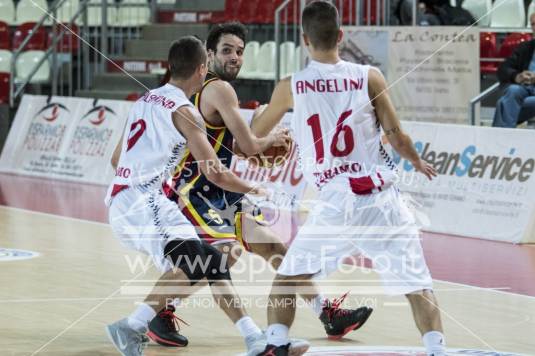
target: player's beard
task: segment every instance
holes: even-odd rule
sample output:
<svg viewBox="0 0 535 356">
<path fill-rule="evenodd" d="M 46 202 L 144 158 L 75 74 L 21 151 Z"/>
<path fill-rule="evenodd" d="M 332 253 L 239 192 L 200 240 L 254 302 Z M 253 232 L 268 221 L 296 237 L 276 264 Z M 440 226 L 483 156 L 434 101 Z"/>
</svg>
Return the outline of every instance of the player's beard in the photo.
<svg viewBox="0 0 535 356">
<path fill-rule="evenodd" d="M 237 64 L 226 63 L 222 65 L 221 64 L 220 62 L 214 61 L 214 71 L 217 75 L 220 78 L 226 81 L 230 81 L 235 80 L 241 68 L 242 67 Z M 237 68 L 230 68 L 230 66 L 234 66 Z"/>
</svg>

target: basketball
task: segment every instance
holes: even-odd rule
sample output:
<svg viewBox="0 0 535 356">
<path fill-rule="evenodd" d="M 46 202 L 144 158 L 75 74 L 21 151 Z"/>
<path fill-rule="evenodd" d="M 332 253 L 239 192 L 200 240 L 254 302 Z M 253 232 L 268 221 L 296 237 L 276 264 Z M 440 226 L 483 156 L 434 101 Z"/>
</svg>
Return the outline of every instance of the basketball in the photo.
<svg viewBox="0 0 535 356">
<path fill-rule="evenodd" d="M 256 155 L 252 158 L 257 158 L 259 162 L 259 166 L 270 168 L 274 166 L 280 166 L 284 164 L 289 156 L 293 145 L 293 141 L 289 141 L 289 150 L 282 146 L 273 146 L 267 149 L 259 155 Z M 248 160 L 251 161 L 251 159 Z"/>
<path fill-rule="evenodd" d="M 290 154 L 293 146 L 293 141 L 290 141 L 288 151 L 285 147 L 279 146 L 274 146 L 270 147 L 260 154 L 253 155 L 248 157 L 243 154 L 239 148 L 236 142 L 233 143 L 233 152 L 239 157 L 243 159 L 247 159 L 249 163 L 259 167 L 272 168 L 270 167 L 283 165 L 286 161 Z"/>
</svg>

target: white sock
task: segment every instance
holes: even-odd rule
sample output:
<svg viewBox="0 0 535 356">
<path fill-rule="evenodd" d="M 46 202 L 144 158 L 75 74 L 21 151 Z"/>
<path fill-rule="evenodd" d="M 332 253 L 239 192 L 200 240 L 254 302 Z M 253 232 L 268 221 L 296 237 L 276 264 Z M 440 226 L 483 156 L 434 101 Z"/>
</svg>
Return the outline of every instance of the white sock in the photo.
<svg viewBox="0 0 535 356">
<path fill-rule="evenodd" d="M 430 355 L 437 356 L 441 356 L 445 355 L 445 341 L 444 336 L 441 332 L 435 331 L 431 331 L 424 334 L 422 338 L 426 351 L 427 355 L 432 356 Z"/>
<path fill-rule="evenodd" d="M 261 334 L 262 332 L 259 327 L 258 327 L 250 316 L 244 316 L 235 323 L 235 324 L 239 331 L 241 335 L 245 338 L 251 335 L 257 334 Z"/>
<path fill-rule="evenodd" d="M 311 307 L 318 317 L 320 316 L 323 310 L 324 304 L 326 298 L 323 295 L 319 294 L 311 301 L 310 305 Z"/>
<path fill-rule="evenodd" d="M 157 315 L 153 308 L 149 305 L 145 303 L 140 303 L 136 309 L 128 318 L 128 324 L 135 330 L 139 332 L 145 332 L 148 327 L 148 323 Z"/>
<path fill-rule="evenodd" d="M 267 335 L 267 343 L 272 345 L 279 346 L 288 344 L 288 339 L 289 329 L 286 325 L 282 324 L 272 324 L 268 326 L 266 333 Z"/>
</svg>

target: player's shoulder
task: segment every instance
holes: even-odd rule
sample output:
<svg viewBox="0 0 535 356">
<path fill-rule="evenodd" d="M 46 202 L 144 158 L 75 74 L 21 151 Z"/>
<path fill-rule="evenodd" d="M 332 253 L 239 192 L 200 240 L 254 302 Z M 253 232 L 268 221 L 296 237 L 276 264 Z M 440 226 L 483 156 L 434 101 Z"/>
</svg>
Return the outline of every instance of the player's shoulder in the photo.
<svg viewBox="0 0 535 356">
<path fill-rule="evenodd" d="M 218 107 L 221 105 L 229 105 L 234 102 L 237 103 L 238 101 L 238 96 L 236 93 L 236 91 L 229 82 L 222 80 L 215 80 L 215 81 L 208 83 L 204 88 L 202 92 L 202 99 Z"/>
<path fill-rule="evenodd" d="M 293 75 L 289 75 L 289 76 L 282 78 L 278 83 L 278 85 L 283 86 L 291 86 L 292 80 Z"/>
<path fill-rule="evenodd" d="M 231 98 L 238 98 L 235 90 L 229 82 L 222 80 L 214 80 L 205 85 L 203 89 L 202 94 L 203 98 L 207 99 L 211 101 L 219 101 L 226 102 Z"/>
<path fill-rule="evenodd" d="M 385 78 L 379 68 L 371 66 L 370 66 L 368 70 L 368 82 L 370 87 L 373 88 L 381 88 L 385 86 L 386 82 Z"/>
<path fill-rule="evenodd" d="M 219 80 L 214 80 L 209 82 L 205 84 L 204 89 L 205 93 L 207 91 L 230 92 L 234 92 L 235 94 L 235 90 L 230 83 L 224 80 L 218 79 Z"/>
<path fill-rule="evenodd" d="M 164 84 L 164 85 L 154 89 L 150 90 L 147 94 L 154 100 L 160 101 L 171 100 L 176 103 L 181 103 L 184 101 L 188 101 L 186 95 L 183 90 L 177 87 L 170 84 Z"/>
</svg>

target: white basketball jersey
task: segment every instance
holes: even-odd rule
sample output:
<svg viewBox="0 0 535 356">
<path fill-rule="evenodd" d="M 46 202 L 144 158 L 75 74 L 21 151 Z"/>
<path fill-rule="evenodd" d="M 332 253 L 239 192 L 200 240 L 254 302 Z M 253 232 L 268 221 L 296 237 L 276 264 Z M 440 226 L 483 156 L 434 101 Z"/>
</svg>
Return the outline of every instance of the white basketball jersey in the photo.
<svg viewBox="0 0 535 356">
<path fill-rule="evenodd" d="M 295 141 L 298 145 L 301 169 L 308 182 L 320 189 L 342 185 L 358 194 L 366 194 L 379 191 L 394 181 L 396 167 L 381 144 L 381 130 L 368 94 L 368 73 L 370 66 L 341 61 L 336 64 L 328 64 L 311 61 L 307 68 L 293 75 L 291 85 L 294 104 L 294 112 L 291 125 Z"/>
<path fill-rule="evenodd" d="M 170 84 L 161 87 L 148 92 L 134 104 L 129 113 L 124 134 L 120 157 L 115 176 L 108 190 L 106 201 L 107 206 L 111 203 L 111 199 L 120 191 L 129 187 L 136 187 L 144 189 L 159 187 L 184 156 L 186 148 L 186 140 L 175 127 L 172 121 L 172 113 L 182 106 L 189 106 L 195 110 L 194 106 L 188 99 L 182 90 Z"/>
</svg>

